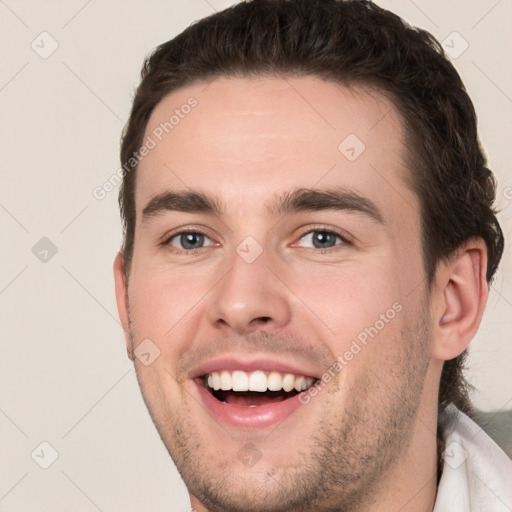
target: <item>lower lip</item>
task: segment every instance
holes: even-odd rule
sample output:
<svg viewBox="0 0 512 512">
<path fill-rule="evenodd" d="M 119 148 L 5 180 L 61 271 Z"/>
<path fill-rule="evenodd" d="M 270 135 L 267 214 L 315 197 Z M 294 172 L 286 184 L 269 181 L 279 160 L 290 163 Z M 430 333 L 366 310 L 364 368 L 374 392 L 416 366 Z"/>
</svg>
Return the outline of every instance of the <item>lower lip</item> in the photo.
<svg viewBox="0 0 512 512">
<path fill-rule="evenodd" d="M 282 423 L 285 419 L 302 405 L 299 399 L 299 394 L 282 401 L 254 407 L 244 407 L 231 404 L 217 400 L 202 384 L 195 381 L 196 385 L 203 402 L 210 413 L 217 421 L 230 426 L 238 428 L 253 429 L 269 427 Z"/>
</svg>

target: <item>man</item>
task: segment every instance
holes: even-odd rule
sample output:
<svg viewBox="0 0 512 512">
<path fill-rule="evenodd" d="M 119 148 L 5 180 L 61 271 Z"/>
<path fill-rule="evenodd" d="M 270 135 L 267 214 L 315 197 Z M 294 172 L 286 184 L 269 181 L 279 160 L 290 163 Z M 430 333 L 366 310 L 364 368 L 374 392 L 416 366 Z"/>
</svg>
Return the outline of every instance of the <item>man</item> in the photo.
<svg viewBox="0 0 512 512">
<path fill-rule="evenodd" d="M 125 228 L 124 244 L 115 261 L 116 294 L 130 358 L 134 361 L 142 393 L 158 432 L 181 473 L 196 511 L 426 511 L 511 510 L 511 465 L 505 454 L 466 416 L 472 412 L 462 371 L 465 352 L 481 321 L 489 284 L 500 260 L 504 240 L 493 210 L 495 184 L 478 143 L 474 109 L 455 70 L 430 34 L 408 27 L 400 18 L 366 1 L 261 0 L 239 4 L 194 24 L 176 38 L 160 46 L 146 62 L 122 143 L 121 158 L 126 172 L 119 200 Z"/>
</svg>

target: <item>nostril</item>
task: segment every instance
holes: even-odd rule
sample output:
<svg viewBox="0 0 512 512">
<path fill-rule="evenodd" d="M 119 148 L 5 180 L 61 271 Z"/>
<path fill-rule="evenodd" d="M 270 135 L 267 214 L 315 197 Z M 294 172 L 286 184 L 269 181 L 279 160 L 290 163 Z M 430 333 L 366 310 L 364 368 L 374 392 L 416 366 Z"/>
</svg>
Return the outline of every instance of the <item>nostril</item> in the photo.
<svg viewBox="0 0 512 512">
<path fill-rule="evenodd" d="M 271 317 L 265 316 L 263 317 L 258 317 L 253 320 L 253 322 L 266 323 L 270 322 L 271 321 Z"/>
</svg>

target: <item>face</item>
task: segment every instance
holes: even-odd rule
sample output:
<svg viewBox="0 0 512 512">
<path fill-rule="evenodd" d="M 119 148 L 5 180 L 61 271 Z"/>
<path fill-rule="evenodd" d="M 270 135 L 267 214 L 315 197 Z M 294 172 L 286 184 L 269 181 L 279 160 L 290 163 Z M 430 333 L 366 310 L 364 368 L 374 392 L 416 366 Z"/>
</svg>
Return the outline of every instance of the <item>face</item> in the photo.
<svg viewBox="0 0 512 512">
<path fill-rule="evenodd" d="M 378 92 L 350 89 L 311 77 L 267 78 L 227 78 L 190 86 L 168 96 L 153 111 L 145 135 L 156 143 L 142 160 L 137 171 L 135 246 L 127 289 L 129 326 L 129 350 L 135 350 L 137 376 L 152 419 L 184 479 L 196 510 L 248 511 L 279 510 L 353 510 L 369 502 L 405 464 L 420 436 L 417 418 L 424 408 L 437 406 L 429 373 L 429 320 L 421 249 L 418 200 L 406 184 L 406 149 L 401 119 L 388 101 Z"/>
</svg>

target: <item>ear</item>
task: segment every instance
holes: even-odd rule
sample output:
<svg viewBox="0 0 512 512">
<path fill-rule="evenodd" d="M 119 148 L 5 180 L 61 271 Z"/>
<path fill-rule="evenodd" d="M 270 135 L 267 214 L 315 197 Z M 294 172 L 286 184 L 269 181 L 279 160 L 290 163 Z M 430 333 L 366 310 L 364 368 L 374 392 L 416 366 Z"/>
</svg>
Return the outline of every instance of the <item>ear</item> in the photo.
<svg viewBox="0 0 512 512">
<path fill-rule="evenodd" d="M 449 360 L 455 358 L 466 349 L 478 330 L 483 314 L 488 294 L 488 285 L 486 280 L 487 262 L 487 249 L 485 243 L 482 239 L 472 239 L 464 244 L 449 260 L 439 264 L 432 290 L 433 336 L 432 357 L 439 360 Z"/>
<path fill-rule="evenodd" d="M 116 299 L 119 317 L 124 331 L 128 357 L 133 361 L 134 357 L 130 333 L 130 319 L 128 298 L 127 277 L 126 279 L 124 258 L 121 252 L 118 252 L 114 261 L 114 274 Z"/>
</svg>

